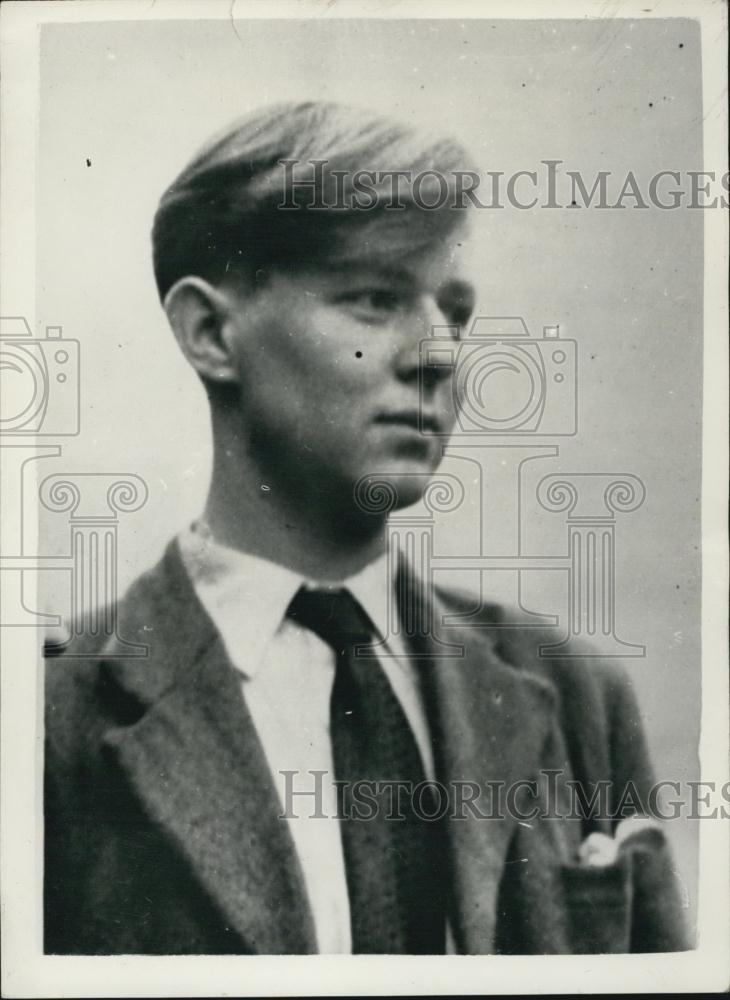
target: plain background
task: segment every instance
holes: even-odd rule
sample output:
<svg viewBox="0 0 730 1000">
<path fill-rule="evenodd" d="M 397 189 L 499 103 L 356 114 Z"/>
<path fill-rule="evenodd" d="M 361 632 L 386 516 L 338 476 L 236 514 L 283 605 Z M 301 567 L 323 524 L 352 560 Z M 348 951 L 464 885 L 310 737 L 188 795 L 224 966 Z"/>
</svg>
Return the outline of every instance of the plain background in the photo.
<svg viewBox="0 0 730 1000">
<path fill-rule="evenodd" d="M 82 433 L 64 444 L 63 458 L 43 460 L 43 472 L 132 472 L 143 477 L 150 491 L 145 510 L 121 519 L 120 580 L 123 586 L 158 557 L 167 539 L 201 510 L 210 466 L 210 441 L 204 395 L 179 354 L 154 292 L 148 234 L 159 194 L 208 135 L 248 110 L 279 99 L 329 98 L 378 108 L 454 131 L 467 141 L 483 170 L 540 170 L 541 159 L 560 159 L 590 180 L 601 169 L 648 179 L 659 170 L 701 170 L 702 110 L 698 35 L 691 21 L 350 21 L 133 23 L 44 26 L 42 33 L 37 227 L 38 319 L 81 341 Z M 523 316 L 534 335 L 551 323 L 579 342 L 579 435 L 560 442 L 560 459 L 536 462 L 537 472 L 632 472 L 647 485 L 646 503 L 618 522 L 618 621 L 621 638 L 647 645 L 646 658 L 623 661 L 637 687 L 659 777 L 680 782 L 696 776 L 700 699 L 700 486 L 702 339 L 702 212 L 491 209 L 480 214 L 480 313 Z M 479 507 L 467 489 L 467 504 L 441 519 L 436 547 L 443 554 L 472 552 Z M 527 550 L 556 555 L 564 544 L 564 525 L 523 510 Z M 694 833 L 689 823 L 670 823 L 691 904 L 695 889 Z M 513 533 L 506 485 L 488 494 L 487 527 L 491 538 Z M 524 596 L 533 610 L 557 611 L 552 583 L 535 574 Z M 69 524 L 59 515 L 45 519 L 42 551 L 65 551 Z M 64 574 L 46 574 L 46 608 L 63 613 L 69 605 Z M 494 597 L 510 597 L 509 585 L 495 574 Z M 485 462 L 484 480 L 499 483 L 498 469 Z"/>
</svg>

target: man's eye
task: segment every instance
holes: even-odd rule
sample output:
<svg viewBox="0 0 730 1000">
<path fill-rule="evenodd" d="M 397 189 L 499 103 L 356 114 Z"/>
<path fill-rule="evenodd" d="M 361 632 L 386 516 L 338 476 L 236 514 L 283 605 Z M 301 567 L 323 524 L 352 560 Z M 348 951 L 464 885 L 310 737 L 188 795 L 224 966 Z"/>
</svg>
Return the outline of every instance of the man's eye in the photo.
<svg viewBox="0 0 730 1000">
<path fill-rule="evenodd" d="M 364 289 L 345 294 L 341 300 L 362 312 L 381 315 L 391 313 L 399 307 L 399 297 L 395 292 L 385 289 Z"/>
</svg>

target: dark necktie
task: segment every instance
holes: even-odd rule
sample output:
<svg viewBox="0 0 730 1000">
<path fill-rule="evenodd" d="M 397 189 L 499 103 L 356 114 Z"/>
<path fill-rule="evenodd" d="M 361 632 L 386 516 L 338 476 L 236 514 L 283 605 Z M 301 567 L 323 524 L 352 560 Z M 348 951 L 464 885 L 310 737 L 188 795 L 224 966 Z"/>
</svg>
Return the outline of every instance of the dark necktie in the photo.
<svg viewBox="0 0 730 1000">
<path fill-rule="evenodd" d="M 438 811 L 431 786 L 418 787 L 425 779 L 422 761 L 411 727 L 379 661 L 372 655 L 357 657 L 355 646 L 372 644 L 375 629 L 357 600 L 346 590 L 309 590 L 301 587 L 288 609 L 289 616 L 327 642 L 336 653 L 336 672 L 330 707 L 331 737 L 336 778 L 340 793 L 340 824 L 350 905 L 353 953 L 386 954 L 443 954 L 445 943 L 445 878 L 443 822 L 427 818 Z"/>
</svg>

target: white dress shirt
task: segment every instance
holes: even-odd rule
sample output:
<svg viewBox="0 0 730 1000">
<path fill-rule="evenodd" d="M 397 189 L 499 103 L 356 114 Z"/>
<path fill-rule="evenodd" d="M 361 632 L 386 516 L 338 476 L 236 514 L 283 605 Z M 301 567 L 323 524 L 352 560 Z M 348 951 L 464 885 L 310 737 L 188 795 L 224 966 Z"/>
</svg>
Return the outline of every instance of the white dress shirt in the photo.
<svg viewBox="0 0 730 1000">
<path fill-rule="evenodd" d="M 182 556 L 198 597 L 220 633 L 232 663 L 240 671 L 243 694 L 265 754 L 283 809 L 294 815 L 287 819 L 302 869 L 320 953 L 351 953 L 349 903 L 339 826 L 330 733 L 330 698 L 336 666 L 333 649 L 311 631 L 286 617 L 287 607 L 301 585 L 323 585 L 327 582 L 308 581 L 284 567 L 215 543 L 205 525 L 195 525 L 179 537 Z M 409 721 L 421 754 L 426 778 L 434 778 L 433 759 L 427 723 L 414 668 L 397 636 L 388 636 L 388 598 L 396 592 L 385 554 L 358 574 L 336 585 L 347 587 L 360 602 L 387 643 L 380 662 Z M 287 783 L 290 792 L 308 793 L 286 796 Z"/>
</svg>

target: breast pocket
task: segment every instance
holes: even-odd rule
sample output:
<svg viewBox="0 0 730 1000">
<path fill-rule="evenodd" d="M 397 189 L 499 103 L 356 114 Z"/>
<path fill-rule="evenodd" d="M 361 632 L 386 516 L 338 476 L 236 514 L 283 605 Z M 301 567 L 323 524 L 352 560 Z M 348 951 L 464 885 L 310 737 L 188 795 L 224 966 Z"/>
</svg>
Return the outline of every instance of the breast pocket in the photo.
<svg viewBox="0 0 730 1000">
<path fill-rule="evenodd" d="M 561 868 L 567 915 L 567 930 L 572 952 L 580 954 L 597 954 L 626 953 L 630 950 L 632 902 L 633 890 L 630 857 L 621 854 L 615 862 L 604 866 L 565 865 Z"/>
</svg>

